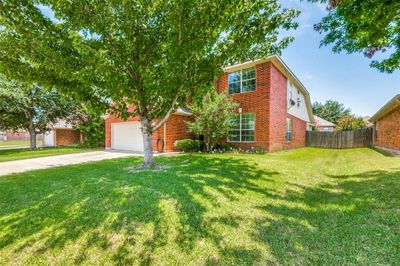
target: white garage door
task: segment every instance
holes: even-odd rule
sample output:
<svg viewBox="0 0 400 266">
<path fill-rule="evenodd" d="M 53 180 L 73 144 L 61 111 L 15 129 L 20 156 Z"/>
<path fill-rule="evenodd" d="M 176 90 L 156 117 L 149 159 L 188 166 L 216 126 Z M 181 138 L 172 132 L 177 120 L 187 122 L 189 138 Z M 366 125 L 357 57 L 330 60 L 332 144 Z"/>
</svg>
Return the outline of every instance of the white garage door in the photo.
<svg viewBox="0 0 400 266">
<path fill-rule="evenodd" d="M 122 150 L 139 151 L 144 151 L 143 145 L 143 141 L 140 122 L 125 122 L 123 123 L 115 123 L 111 124 L 111 129 L 112 133 L 111 144 L 112 149 Z"/>
</svg>

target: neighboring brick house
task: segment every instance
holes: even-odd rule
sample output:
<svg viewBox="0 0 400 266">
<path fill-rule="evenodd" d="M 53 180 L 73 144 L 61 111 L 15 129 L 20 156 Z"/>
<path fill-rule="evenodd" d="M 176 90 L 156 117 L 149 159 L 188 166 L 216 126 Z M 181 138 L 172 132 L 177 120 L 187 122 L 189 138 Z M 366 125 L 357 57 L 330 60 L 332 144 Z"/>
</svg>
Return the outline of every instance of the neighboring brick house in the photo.
<svg viewBox="0 0 400 266">
<path fill-rule="evenodd" d="M 400 94 L 398 94 L 377 112 L 370 120 L 370 121 L 374 123 L 374 146 L 378 148 L 384 149 L 390 151 L 400 154 Z"/>
<path fill-rule="evenodd" d="M 49 147 L 56 146 L 63 146 L 82 143 L 83 137 L 83 136 L 80 131 L 74 128 L 68 123 L 63 120 L 61 120 L 57 122 L 57 123 L 53 125 L 51 130 L 48 132 L 44 134 L 43 141 L 43 146 Z"/>
<path fill-rule="evenodd" d="M 265 59 L 253 61 L 224 68 L 224 73 L 216 83 L 216 87 L 219 92 L 227 92 L 240 106 L 237 110 L 237 115 L 232 124 L 227 141 L 233 146 L 248 149 L 255 147 L 260 147 L 270 152 L 301 147 L 305 146 L 305 139 L 306 131 L 314 121 L 309 94 L 306 89 L 279 57 L 274 55 Z M 110 115 L 106 121 L 106 148 L 142 151 L 143 147 L 139 118 L 132 117 L 125 121 Z M 165 126 L 160 128 L 153 136 L 153 148 L 159 151 L 163 150 L 160 143 L 165 143 L 164 150 L 175 150 L 174 142 L 180 138 L 194 138 L 188 131 L 185 121 L 193 119 L 190 112 L 179 110 L 168 121 Z"/>
<path fill-rule="evenodd" d="M 19 131 L 9 131 L 1 133 L 0 131 L 0 135 L 3 137 L 0 136 L 0 140 L 9 141 L 29 141 L 30 139 L 30 133 L 25 130 L 21 130 Z M 42 140 L 43 136 L 42 134 L 37 134 L 37 140 Z"/>
</svg>

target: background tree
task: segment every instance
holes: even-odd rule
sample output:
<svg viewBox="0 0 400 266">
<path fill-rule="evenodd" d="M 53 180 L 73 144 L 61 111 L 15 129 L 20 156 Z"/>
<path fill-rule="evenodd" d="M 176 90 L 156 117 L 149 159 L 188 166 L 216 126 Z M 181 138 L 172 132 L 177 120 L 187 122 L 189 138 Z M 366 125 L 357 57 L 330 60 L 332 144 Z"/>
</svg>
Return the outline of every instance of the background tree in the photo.
<svg viewBox="0 0 400 266">
<path fill-rule="evenodd" d="M 84 136 L 84 139 L 82 145 L 89 147 L 104 147 L 105 135 L 105 121 L 102 116 L 107 111 L 100 108 L 95 108 L 89 104 L 85 103 L 77 106 L 77 110 L 67 119 L 67 121 L 82 132 Z"/>
<path fill-rule="evenodd" d="M 204 96 L 202 103 L 193 105 L 191 106 L 191 110 L 194 116 L 195 120 L 194 122 L 187 122 L 191 133 L 198 135 L 203 135 L 207 151 L 209 151 L 220 141 L 227 136 L 231 119 L 234 115 L 234 109 L 238 107 L 238 104 L 232 100 L 224 93 L 216 93 L 215 90 L 212 90 Z"/>
<path fill-rule="evenodd" d="M 0 71 L 11 77 L 19 80 L 34 81 L 40 85 L 54 87 L 83 101 L 93 97 L 100 99 L 112 99 L 112 112 L 125 120 L 130 116 L 138 116 L 141 122 L 144 144 L 144 167 L 153 164 L 152 133 L 163 125 L 178 106 L 182 106 L 192 98 L 203 95 L 221 72 L 222 67 L 240 61 L 264 57 L 273 53 L 278 53 L 294 39 L 290 37 L 279 38 L 279 31 L 294 28 L 298 25 L 292 20 L 299 12 L 292 9 L 282 9 L 276 0 L 220 0 L 216 1 L 202 0 L 175 0 L 171 1 L 157 0 L 106 1 L 50 0 L 25 1 L 21 0 L 0 0 Z M 39 6 L 44 7 L 54 12 L 54 19 L 44 15 Z"/>
<path fill-rule="evenodd" d="M 337 128 L 338 130 L 347 131 L 357 129 L 365 128 L 366 126 L 364 121 L 362 117 L 358 117 L 350 115 L 351 116 L 345 116 L 339 119 L 337 123 Z"/>
<path fill-rule="evenodd" d="M 320 45 L 326 45 L 333 44 L 333 51 L 338 52 L 345 51 L 349 53 L 359 52 L 363 52 L 365 56 L 371 58 L 378 52 L 390 51 L 390 55 L 381 61 L 376 60 L 372 61 L 371 66 L 377 68 L 381 71 L 390 73 L 400 68 L 400 1 L 392 0 L 387 1 L 379 0 L 311 0 L 308 1 L 317 2 L 328 3 L 327 9 L 328 13 L 321 22 L 315 25 L 315 29 L 321 33 L 326 33 L 326 34 Z"/>
<path fill-rule="evenodd" d="M 344 105 L 336 101 L 330 100 L 328 100 L 323 104 L 319 102 L 314 102 L 312 107 L 313 111 L 314 114 L 326 120 L 336 124 L 339 119 L 345 116 L 347 116 L 351 115 L 351 109 L 349 108 L 344 107 Z"/>
<path fill-rule="evenodd" d="M 34 85 L 26 85 L 19 82 L 5 80 L 4 78 L 0 78 L 0 130 L 4 131 L 9 130 L 27 130 L 30 135 L 30 149 L 36 149 L 36 135 L 44 133 L 49 130 L 52 124 L 71 115 L 75 107 L 73 102 L 63 97 L 60 93 L 53 89 L 49 91 L 41 87 Z"/>
</svg>

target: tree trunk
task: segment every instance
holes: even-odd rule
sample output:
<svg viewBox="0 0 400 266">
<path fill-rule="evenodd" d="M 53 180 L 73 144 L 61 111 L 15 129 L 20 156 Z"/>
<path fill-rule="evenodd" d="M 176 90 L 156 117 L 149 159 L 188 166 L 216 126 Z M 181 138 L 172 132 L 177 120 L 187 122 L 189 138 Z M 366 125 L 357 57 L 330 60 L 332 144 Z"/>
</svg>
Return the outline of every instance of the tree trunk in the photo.
<svg viewBox="0 0 400 266">
<path fill-rule="evenodd" d="M 34 149 L 38 148 L 36 146 L 36 134 L 35 130 L 29 130 L 30 140 L 30 149 Z"/>
<path fill-rule="evenodd" d="M 209 152 L 211 151 L 210 138 L 208 134 L 204 136 L 205 143 L 206 147 L 206 151 Z"/>
<path fill-rule="evenodd" d="M 143 119 L 141 120 L 142 128 L 142 132 L 144 147 L 144 159 L 142 167 L 147 168 L 154 164 L 153 154 L 152 141 L 152 131 L 151 126 L 148 121 L 149 120 Z"/>
</svg>

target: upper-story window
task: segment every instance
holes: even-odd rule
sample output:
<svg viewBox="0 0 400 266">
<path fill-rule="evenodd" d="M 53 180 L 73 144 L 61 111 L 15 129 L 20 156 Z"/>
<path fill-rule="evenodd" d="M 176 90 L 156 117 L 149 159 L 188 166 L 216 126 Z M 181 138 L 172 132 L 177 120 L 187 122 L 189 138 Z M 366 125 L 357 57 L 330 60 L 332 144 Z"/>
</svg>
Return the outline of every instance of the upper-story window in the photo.
<svg viewBox="0 0 400 266">
<path fill-rule="evenodd" d="M 242 69 L 238 71 L 234 72 L 228 74 L 228 84 L 229 94 L 241 93 L 246 92 L 254 91 L 255 89 L 256 84 L 255 69 L 253 66 L 252 68 Z"/>
</svg>

